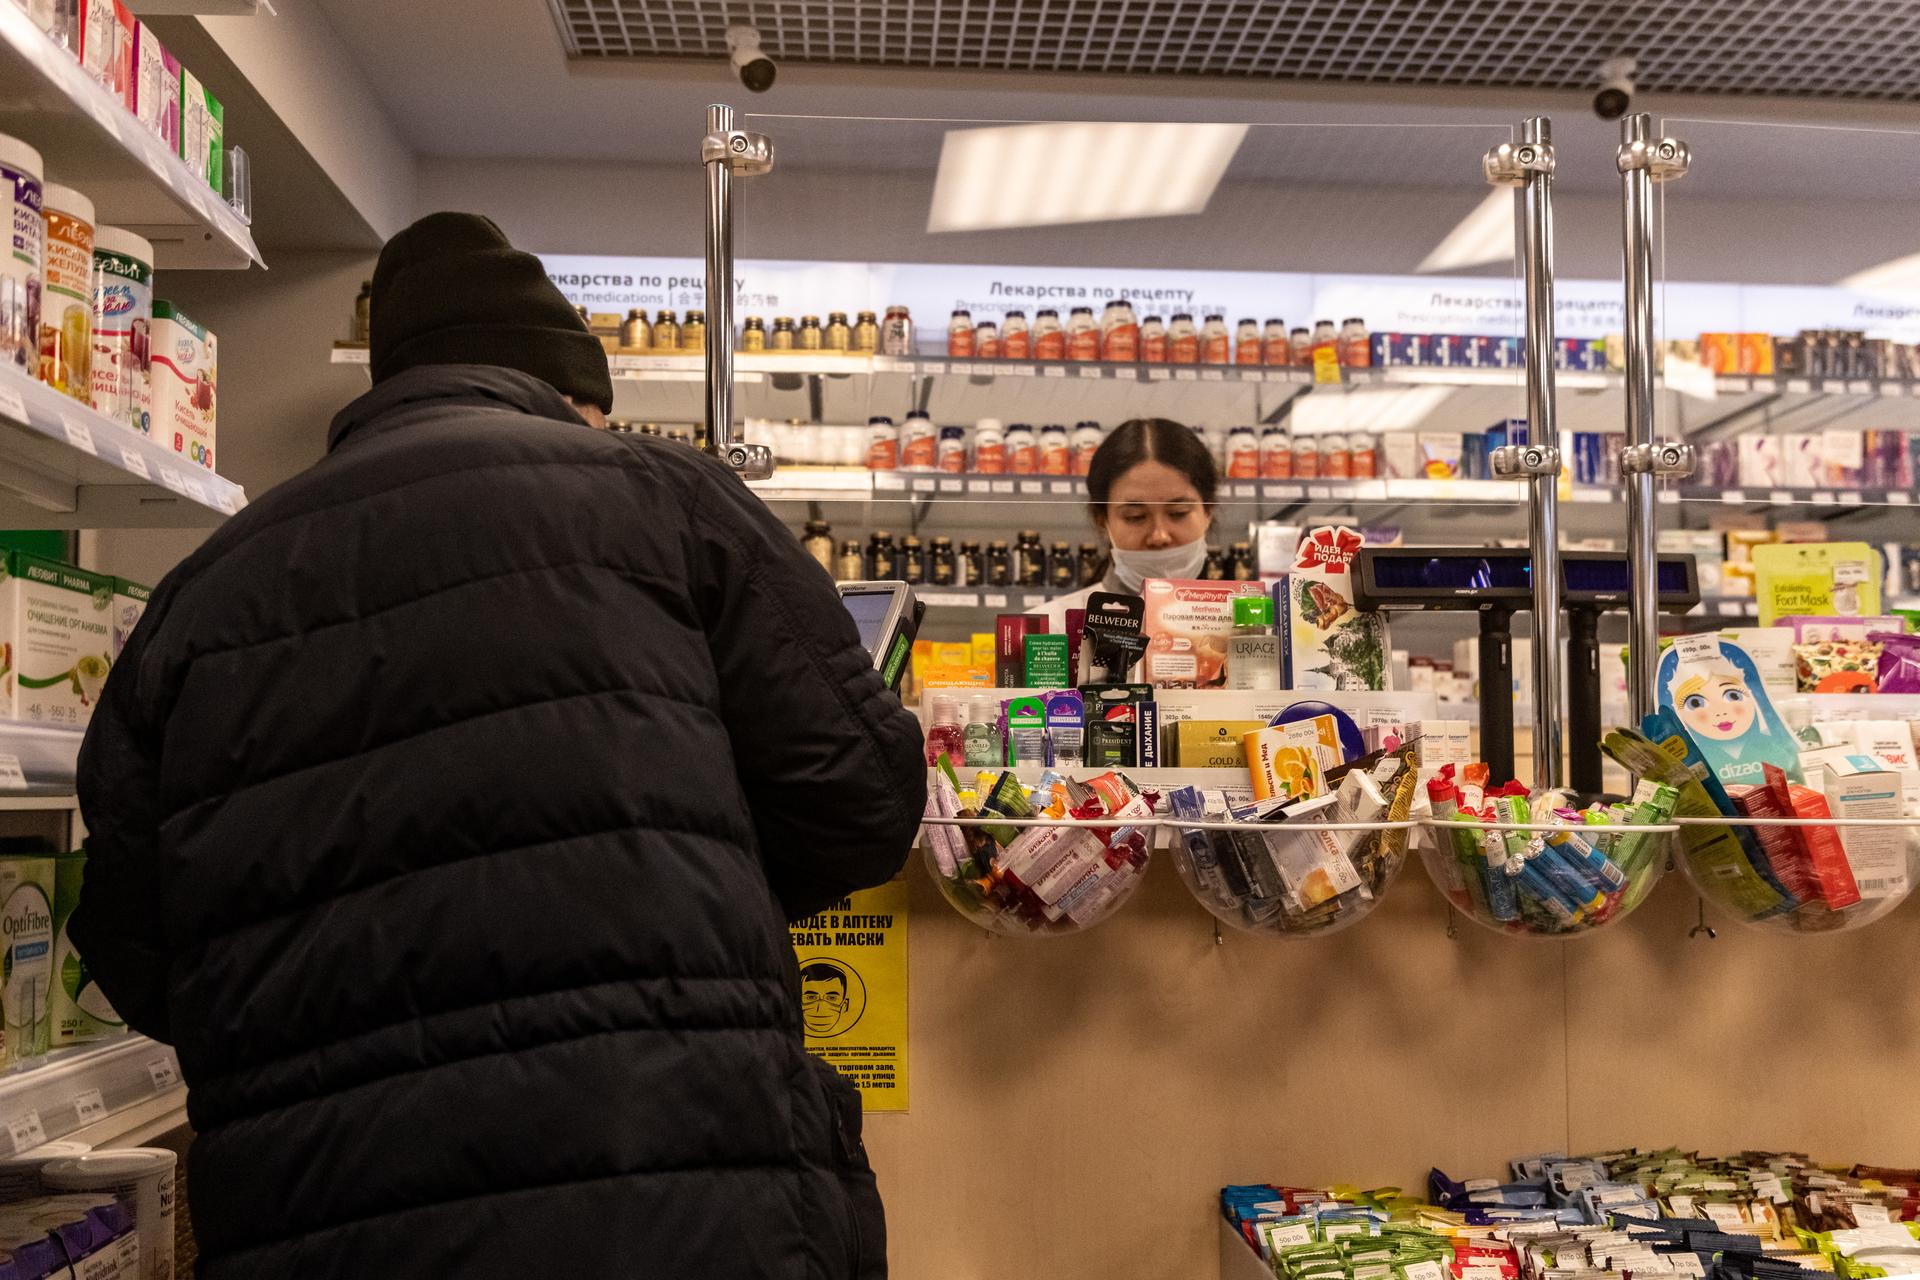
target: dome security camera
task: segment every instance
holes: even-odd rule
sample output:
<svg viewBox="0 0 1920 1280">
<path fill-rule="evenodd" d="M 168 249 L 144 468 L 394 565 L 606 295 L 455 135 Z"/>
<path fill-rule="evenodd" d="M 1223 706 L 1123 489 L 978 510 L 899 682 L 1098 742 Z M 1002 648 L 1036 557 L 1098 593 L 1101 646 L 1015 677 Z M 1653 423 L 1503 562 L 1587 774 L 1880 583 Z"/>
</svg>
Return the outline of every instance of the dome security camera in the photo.
<svg viewBox="0 0 1920 1280">
<path fill-rule="evenodd" d="M 1602 120 L 1618 120 L 1630 111 L 1635 86 L 1631 77 L 1636 65 L 1633 58 L 1614 58 L 1603 63 L 1600 69 L 1601 84 L 1595 93 L 1592 104 L 1595 115 Z"/>
<path fill-rule="evenodd" d="M 728 27 L 726 37 L 730 61 L 745 88 L 754 93 L 766 93 L 774 84 L 777 73 L 776 64 L 762 52 L 760 45 L 761 38 L 757 28 L 750 25 L 738 24 Z"/>
</svg>

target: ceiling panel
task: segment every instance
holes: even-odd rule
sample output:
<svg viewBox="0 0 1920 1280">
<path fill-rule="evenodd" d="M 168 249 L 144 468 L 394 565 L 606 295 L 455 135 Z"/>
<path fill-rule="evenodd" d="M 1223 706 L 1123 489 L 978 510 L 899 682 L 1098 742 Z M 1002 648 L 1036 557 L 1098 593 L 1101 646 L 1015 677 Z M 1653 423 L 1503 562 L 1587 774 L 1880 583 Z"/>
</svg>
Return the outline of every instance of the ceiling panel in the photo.
<svg viewBox="0 0 1920 1280">
<path fill-rule="evenodd" d="M 793 0 L 548 0 L 569 55 L 582 58 L 722 59 L 728 20 L 753 21 L 775 61 L 955 69 L 1179 76 L 1210 75 L 1284 80 L 1585 90 L 1594 87 L 1600 62 L 1615 54 L 1635 56 L 1643 92 L 1920 101 L 1920 5 L 1906 0 L 1695 0 L 1678 3 L 1570 0 Z"/>
</svg>

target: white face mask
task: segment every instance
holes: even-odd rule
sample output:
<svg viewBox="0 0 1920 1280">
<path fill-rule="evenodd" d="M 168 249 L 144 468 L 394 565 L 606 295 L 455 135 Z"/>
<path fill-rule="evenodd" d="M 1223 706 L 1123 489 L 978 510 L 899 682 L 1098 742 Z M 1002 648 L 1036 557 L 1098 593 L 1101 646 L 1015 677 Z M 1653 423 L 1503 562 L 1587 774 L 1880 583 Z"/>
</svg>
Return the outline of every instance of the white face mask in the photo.
<svg viewBox="0 0 1920 1280">
<path fill-rule="evenodd" d="M 1122 550 L 1116 547 L 1112 549 L 1113 574 L 1130 593 L 1140 593 L 1145 580 L 1155 578 L 1196 579 L 1204 566 L 1208 545 L 1203 538 L 1186 544 L 1151 550 Z"/>
</svg>

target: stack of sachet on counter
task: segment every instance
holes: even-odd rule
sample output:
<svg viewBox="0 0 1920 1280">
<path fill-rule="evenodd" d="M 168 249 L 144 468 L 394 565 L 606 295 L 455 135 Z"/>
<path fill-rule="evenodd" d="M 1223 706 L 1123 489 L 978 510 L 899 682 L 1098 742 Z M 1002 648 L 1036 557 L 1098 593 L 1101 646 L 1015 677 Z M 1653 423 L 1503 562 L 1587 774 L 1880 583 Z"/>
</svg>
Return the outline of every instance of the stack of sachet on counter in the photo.
<svg viewBox="0 0 1920 1280">
<path fill-rule="evenodd" d="M 1920 1273 L 1920 1171 L 1863 1166 L 1821 1166 L 1801 1154 L 1752 1152 L 1717 1158 L 1673 1149 L 1620 1151 L 1576 1158 L 1545 1154 L 1513 1161 L 1507 1179 L 1454 1180 L 1436 1168 L 1429 1176 L 1429 1203 L 1402 1196 L 1396 1188 L 1367 1192 L 1341 1187 L 1317 1190 L 1256 1185 L 1223 1188 L 1221 1209 L 1227 1220 L 1280 1278 L 1320 1280 L 1565 1280 L 1613 1275 L 1674 1275 L 1726 1280 L 1784 1280 L 1824 1271 L 1852 1280 Z"/>
</svg>

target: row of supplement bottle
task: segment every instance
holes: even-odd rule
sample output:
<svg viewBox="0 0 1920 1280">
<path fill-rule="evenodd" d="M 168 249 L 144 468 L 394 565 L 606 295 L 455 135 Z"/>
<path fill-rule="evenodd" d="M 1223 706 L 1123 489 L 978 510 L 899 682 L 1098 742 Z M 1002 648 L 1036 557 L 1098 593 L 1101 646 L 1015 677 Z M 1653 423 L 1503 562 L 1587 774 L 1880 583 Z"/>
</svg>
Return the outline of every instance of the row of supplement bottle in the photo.
<svg viewBox="0 0 1920 1280">
<path fill-rule="evenodd" d="M 956 541 L 948 535 L 933 535 L 927 542 L 910 533 L 897 542 L 888 530 L 871 531 L 865 547 L 852 538 L 836 543 L 829 522 L 809 519 L 804 526 L 802 545 L 837 581 L 904 581 L 912 585 L 963 588 L 1020 588 L 1061 593 L 1095 585 L 1105 572 L 1106 557 L 1097 544 L 1082 542 L 1077 549 L 1066 539 L 1046 544 L 1037 530 L 1022 530 L 1011 544 L 1005 539 Z M 1250 542 L 1235 542 L 1224 552 L 1210 548 L 1202 575 L 1206 579 L 1248 581 L 1259 576 Z"/>
<path fill-rule="evenodd" d="M 1312 330 L 1300 326 L 1289 330 L 1281 319 L 1244 319 L 1230 332 L 1223 314 L 1208 314 L 1198 326 L 1190 313 L 1174 313 L 1169 323 L 1153 314 L 1138 322 L 1126 299 L 1116 299 L 1097 321 L 1091 307 L 1073 307 L 1064 323 L 1055 308 L 1039 309 L 1030 327 L 1023 311 L 1009 311 L 1000 324 L 989 319 L 975 322 L 969 310 L 954 310 L 947 330 L 947 355 L 963 359 L 1056 360 L 1259 366 L 1311 366 L 1322 359 L 1344 367 L 1370 367 L 1372 360 L 1370 335 L 1362 318 L 1347 318 L 1337 330 L 1332 320 L 1319 320 Z"/>
<path fill-rule="evenodd" d="M 926 414 L 915 410 L 897 426 L 889 416 L 876 416 L 869 419 L 869 443 L 866 464 L 871 471 L 942 472 L 952 474 L 1085 476 L 1105 435 L 1100 423 L 1083 420 L 1070 429 L 1063 424 L 1048 424 L 1037 428 L 1020 422 L 1005 427 L 998 419 L 982 418 L 970 429 L 959 425 L 936 426 Z"/>
</svg>

